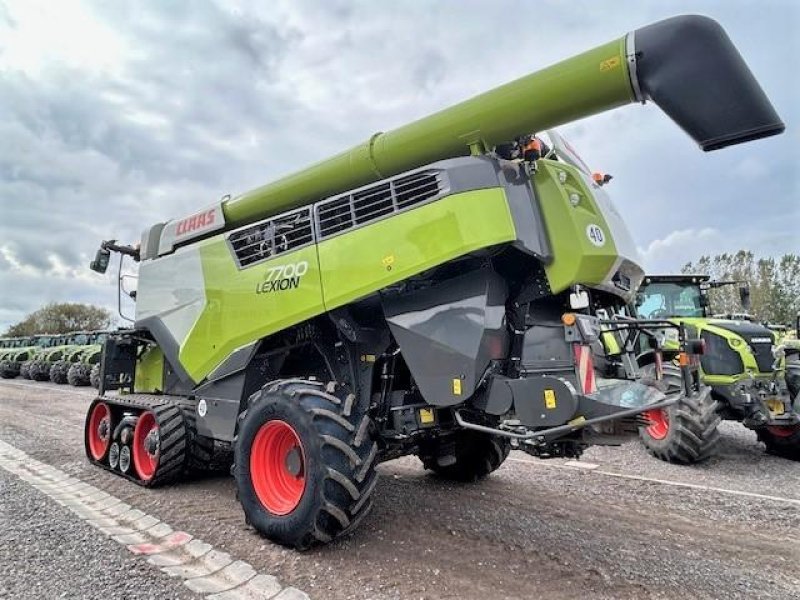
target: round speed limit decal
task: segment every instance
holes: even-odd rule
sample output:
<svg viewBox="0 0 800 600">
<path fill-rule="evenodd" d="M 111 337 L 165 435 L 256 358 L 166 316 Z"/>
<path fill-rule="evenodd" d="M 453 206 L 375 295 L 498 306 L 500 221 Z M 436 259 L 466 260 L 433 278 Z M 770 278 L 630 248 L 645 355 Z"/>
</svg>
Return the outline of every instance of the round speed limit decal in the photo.
<svg viewBox="0 0 800 600">
<path fill-rule="evenodd" d="M 595 224 L 589 224 L 586 228 L 586 235 L 589 241 L 594 245 L 598 247 L 604 246 L 606 239 L 605 233 L 601 227 Z"/>
</svg>

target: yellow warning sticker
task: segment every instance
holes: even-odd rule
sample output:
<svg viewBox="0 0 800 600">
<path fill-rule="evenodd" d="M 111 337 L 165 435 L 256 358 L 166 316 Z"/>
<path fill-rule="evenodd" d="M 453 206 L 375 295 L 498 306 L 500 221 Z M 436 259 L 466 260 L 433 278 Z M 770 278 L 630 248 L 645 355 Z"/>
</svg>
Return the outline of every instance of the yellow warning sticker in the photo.
<svg viewBox="0 0 800 600">
<path fill-rule="evenodd" d="M 453 394 L 456 395 L 461 395 L 462 393 L 461 379 L 459 378 L 454 378 L 453 381 Z"/>
<path fill-rule="evenodd" d="M 579 416 L 569 421 L 568 424 L 573 426 L 583 424 L 586 420 L 587 419 L 583 416 Z"/>
<path fill-rule="evenodd" d="M 435 422 L 434 410 L 430 408 L 420 408 L 419 413 L 420 423 L 425 424 L 431 424 Z"/>
<path fill-rule="evenodd" d="M 544 397 L 545 407 L 548 409 L 555 409 L 557 405 L 556 402 L 556 398 L 555 393 L 553 389 L 544 389 Z"/>
<path fill-rule="evenodd" d="M 363 362 L 372 363 L 376 362 L 376 355 L 372 354 L 365 354 L 361 356 L 361 361 Z"/>
<path fill-rule="evenodd" d="M 617 56 L 615 56 L 602 61 L 600 64 L 600 71 L 608 71 L 619 67 L 620 63 L 620 58 Z"/>
</svg>

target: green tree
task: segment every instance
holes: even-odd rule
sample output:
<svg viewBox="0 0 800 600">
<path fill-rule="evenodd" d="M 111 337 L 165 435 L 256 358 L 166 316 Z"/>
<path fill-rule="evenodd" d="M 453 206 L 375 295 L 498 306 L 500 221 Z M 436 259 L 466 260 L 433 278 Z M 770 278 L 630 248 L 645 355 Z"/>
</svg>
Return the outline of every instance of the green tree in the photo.
<svg viewBox="0 0 800 600">
<path fill-rule="evenodd" d="M 713 280 L 724 281 L 738 281 L 748 285 L 751 296 L 751 314 L 761 320 L 776 324 L 792 324 L 800 310 L 800 255 L 786 254 L 777 259 L 770 257 L 756 259 L 751 251 L 741 250 L 733 254 L 722 254 L 714 256 L 702 256 L 694 263 L 687 263 L 681 270 L 685 273 L 709 274 Z M 717 313 L 742 312 L 737 285 L 731 285 L 710 290 L 711 309 Z"/>
<path fill-rule="evenodd" d="M 67 333 L 75 331 L 85 331 L 106 329 L 111 325 L 112 317 L 110 312 L 106 309 L 90 305 L 78 303 L 50 303 L 30 314 L 18 323 L 10 327 L 6 335 L 11 336 L 23 336 L 46 333 L 55 334 Z"/>
</svg>

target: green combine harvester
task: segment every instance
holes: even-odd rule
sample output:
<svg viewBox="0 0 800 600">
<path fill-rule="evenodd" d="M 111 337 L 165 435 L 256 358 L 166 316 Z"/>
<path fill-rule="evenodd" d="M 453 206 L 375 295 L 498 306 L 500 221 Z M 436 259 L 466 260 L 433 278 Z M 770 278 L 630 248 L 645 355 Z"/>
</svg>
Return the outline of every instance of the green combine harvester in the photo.
<svg viewBox="0 0 800 600">
<path fill-rule="evenodd" d="M 239 197 L 225 200 L 186 217 L 150 226 L 137 247 L 104 241 L 91 268 L 105 273 L 113 250 L 140 262 L 134 330 L 108 336 L 103 351 L 99 397 L 89 406 L 84 443 L 90 461 L 148 487 L 173 481 L 190 470 L 224 464 L 231 453 L 239 500 L 248 523 L 274 541 L 300 548 L 329 541 L 354 529 L 370 509 L 378 462 L 416 454 L 427 468 L 445 478 L 473 481 L 500 467 L 512 447 L 540 457 L 578 456 L 586 446 L 636 433 L 641 412 L 671 406 L 692 389 L 664 391 L 638 373 L 632 348 L 625 346 L 617 379 L 596 375 L 591 356 L 607 314 L 631 301 L 644 275 L 620 212 L 572 149 L 556 134 L 550 150 L 533 133 L 631 103 L 654 101 L 707 152 L 780 133 L 785 127 L 726 34 L 714 20 L 687 15 L 657 23 L 403 127 L 374 135 L 357 147 Z M 130 393 L 107 395 L 115 387 Z"/>
<path fill-rule="evenodd" d="M 711 281 L 708 275 L 646 276 L 636 301 L 638 316 L 645 319 L 667 319 L 685 328 L 689 336 L 704 341 L 704 350 L 699 362 L 701 380 L 712 389 L 702 399 L 686 398 L 667 408 L 648 411 L 649 425 L 641 430 L 642 441 L 653 455 L 665 461 L 686 464 L 702 461 L 714 454 L 718 440 L 717 426 L 721 419 L 736 420 L 755 431 L 770 453 L 800 461 L 800 385 L 797 361 L 800 345 L 789 340 L 779 344 L 775 332 L 746 315 L 713 315 L 707 292 L 713 288 L 738 283 L 727 281 Z M 664 331 L 665 343 L 661 351 L 667 361 L 677 362 L 680 351 L 678 339 L 672 331 Z M 743 309 L 749 310 L 749 290 L 740 286 Z M 680 379 L 672 378 L 672 385 L 681 386 Z"/>
</svg>

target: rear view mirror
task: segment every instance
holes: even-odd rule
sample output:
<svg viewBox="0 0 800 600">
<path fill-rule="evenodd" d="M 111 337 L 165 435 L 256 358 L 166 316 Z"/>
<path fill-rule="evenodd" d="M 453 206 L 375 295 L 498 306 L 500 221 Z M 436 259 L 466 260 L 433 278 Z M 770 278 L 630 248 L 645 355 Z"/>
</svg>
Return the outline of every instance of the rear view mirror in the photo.
<svg viewBox="0 0 800 600">
<path fill-rule="evenodd" d="M 739 289 L 740 301 L 743 309 L 748 313 L 751 307 L 751 301 L 749 285 L 740 285 Z"/>
<path fill-rule="evenodd" d="M 94 260 L 90 262 L 90 269 L 98 273 L 102 274 L 106 273 L 110 259 L 110 251 L 104 248 L 100 248 L 97 252 Z"/>
</svg>

